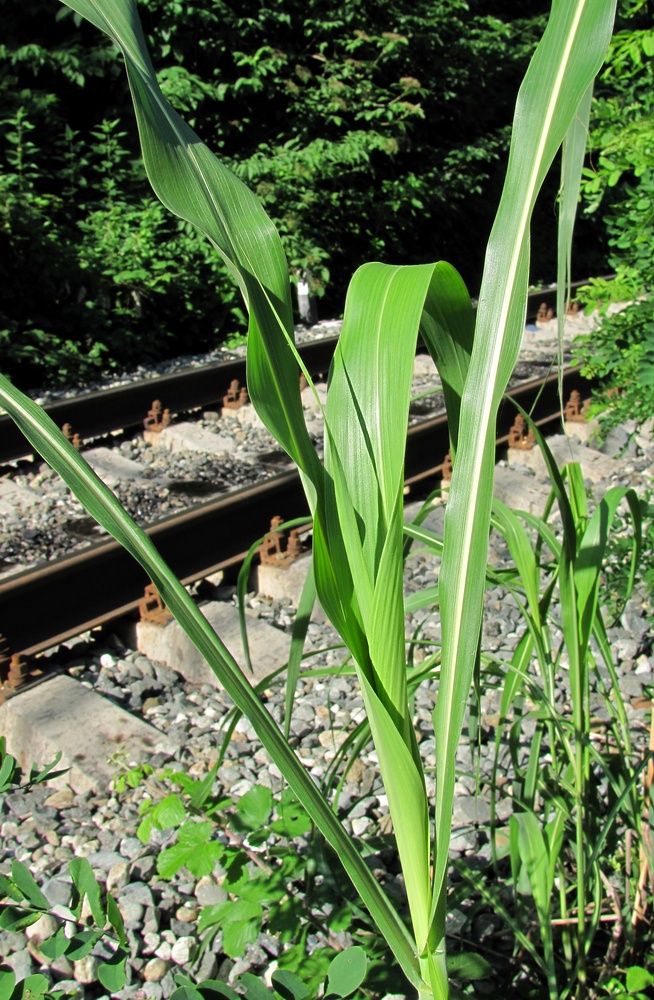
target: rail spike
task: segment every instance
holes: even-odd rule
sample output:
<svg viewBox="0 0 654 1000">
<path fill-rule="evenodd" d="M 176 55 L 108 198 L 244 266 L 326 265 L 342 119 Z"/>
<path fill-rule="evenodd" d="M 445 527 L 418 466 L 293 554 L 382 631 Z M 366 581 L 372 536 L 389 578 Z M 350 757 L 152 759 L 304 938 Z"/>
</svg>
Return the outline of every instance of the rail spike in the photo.
<svg viewBox="0 0 654 1000">
<path fill-rule="evenodd" d="M 223 398 L 222 403 L 224 409 L 236 410 L 240 408 L 249 401 L 247 390 L 245 386 L 240 387 L 239 380 L 235 379 L 230 382 L 230 387 L 227 393 Z"/>
<path fill-rule="evenodd" d="M 70 441 L 74 448 L 79 452 L 82 446 L 82 441 L 78 433 L 74 432 L 70 423 L 64 423 L 61 429 L 66 439 Z"/>
<path fill-rule="evenodd" d="M 144 426 L 145 430 L 153 433 L 159 433 L 166 428 L 170 424 L 171 418 L 169 409 L 163 409 L 163 403 L 159 400 L 154 400 L 152 406 L 144 420 Z"/>
<path fill-rule="evenodd" d="M 587 399 L 582 402 L 581 395 L 578 390 L 573 390 L 567 403 L 564 410 L 564 417 L 566 422 L 577 422 L 582 423 L 586 421 L 590 403 L 591 402 Z"/>
<path fill-rule="evenodd" d="M 0 633 L 0 704 L 20 690 L 26 683 L 29 677 L 29 668 L 25 659 L 18 654 L 12 653 L 6 637 Z"/>
</svg>

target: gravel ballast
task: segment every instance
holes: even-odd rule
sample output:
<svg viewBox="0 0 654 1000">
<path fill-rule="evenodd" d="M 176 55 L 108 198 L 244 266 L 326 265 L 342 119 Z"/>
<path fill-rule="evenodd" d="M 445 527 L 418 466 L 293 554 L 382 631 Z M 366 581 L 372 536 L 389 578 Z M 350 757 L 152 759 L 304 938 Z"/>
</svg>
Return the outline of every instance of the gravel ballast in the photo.
<svg viewBox="0 0 654 1000">
<path fill-rule="evenodd" d="M 168 882 L 157 874 L 157 854 L 170 841 L 170 833 L 155 831 L 146 845 L 136 835 L 147 784 L 118 794 L 111 788 L 87 795 L 46 786 L 6 795 L 0 816 L 0 871 L 7 874 L 15 857 L 29 866 L 51 901 L 66 904 L 70 894 L 69 860 L 87 857 L 99 882 L 115 895 L 125 923 L 130 949 L 128 986 L 115 996 L 137 1000 L 169 997 L 175 988 L 174 972 L 186 972 L 197 978 L 234 978 L 246 970 L 265 975 L 279 958 L 280 941 L 264 930 L 235 961 L 221 952 L 219 935 L 212 949 L 199 957 L 197 924 L 202 907 L 225 901 L 219 870 L 197 879 L 184 869 Z M 211 684 L 191 685 L 173 670 L 129 648 L 110 630 L 92 632 L 45 655 L 50 665 L 57 663 L 86 685 L 153 725 L 181 747 L 175 755 L 161 753 L 148 762 L 158 772 L 167 767 L 203 778 L 217 758 L 231 701 Z M 326 775 L 341 743 L 366 714 L 356 682 L 348 672 L 300 677 L 291 726 L 291 741 L 309 774 L 318 782 Z M 466 726 L 459 750 L 450 859 L 484 865 L 491 859 L 485 827 L 489 819 L 494 733 L 499 720 L 499 691 L 491 686 L 482 692 L 479 710 L 480 737 L 471 743 Z M 637 592 L 609 633 L 636 749 L 646 749 L 648 740 L 647 713 L 630 706 L 654 680 L 649 595 Z M 61 988 L 76 988 L 80 997 L 97 998 L 108 996 L 96 978 L 102 950 L 75 964 L 64 957 L 51 962 L 44 960 L 38 945 L 52 930 L 51 917 L 24 933 L 0 935 L 0 957 L 21 978 L 40 970 Z M 343 785 L 338 807 L 347 830 L 357 837 L 376 838 L 388 831 L 387 799 L 380 783 L 376 755 L 370 746 L 362 752 Z M 233 731 L 214 792 L 238 799 L 258 784 L 265 784 L 278 797 L 284 785 L 280 774 L 258 742 L 250 724 L 242 718 Z M 526 626 L 515 602 L 503 587 L 488 588 L 481 648 L 504 660 L 510 656 Z M 629 428 L 614 436 L 612 448 L 623 448 L 619 477 L 591 486 L 596 497 L 614 485 L 634 486 L 640 494 L 651 489 L 654 449 L 649 433 L 631 436 Z M 414 716 L 430 797 L 434 792 L 435 747 L 431 720 L 438 682 L 429 679 L 416 690 Z M 346 656 L 332 627 L 317 615 L 309 626 L 307 641 L 310 668 L 337 668 Z M 296 610 L 288 599 L 273 600 L 252 592 L 247 599 L 248 615 L 260 617 L 287 634 L 292 627 Z M 407 636 L 419 632 L 427 643 L 416 648 L 414 662 L 423 662 L 441 641 L 438 617 L 426 609 L 408 617 Z M 406 593 L 436 584 L 439 560 L 417 549 L 406 562 Z M 403 887 L 392 849 L 371 854 L 370 863 L 392 897 L 401 898 Z M 496 781 L 504 789 L 499 804 L 499 820 L 507 822 L 511 812 L 509 748 L 502 744 Z M 261 697 L 278 724 L 284 720 L 284 687 L 271 682 Z M 507 547 L 493 533 L 489 560 L 496 569 L 508 565 Z M 69 504 L 45 469 L 38 474 L 51 493 L 52 511 Z M 488 940 L 489 922 L 477 921 L 466 931 L 474 944 Z M 467 923 L 464 907 L 449 914 L 452 933 Z M 594 693 L 590 711 L 600 720 L 605 707 L 601 695 Z M 233 589 L 217 587 L 211 597 L 235 603 Z M 562 703 L 570 698 L 563 672 L 559 694 Z M 132 459 L 144 445 L 136 442 L 123 452 Z M 318 933 L 309 936 L 313 948 L 326 944 Z M 202 478 L 201 465 L 191 471 L 193 480 Z M 265 442 L 259 438 L 250 452 L 260 451 Z M 116 773 L 126 764 L 117 754 Z M 441 514 L 436 507 L 433 516 L 435 527 Z M 216 472 L 207 466 L 207 481 Z"/>
</svg>

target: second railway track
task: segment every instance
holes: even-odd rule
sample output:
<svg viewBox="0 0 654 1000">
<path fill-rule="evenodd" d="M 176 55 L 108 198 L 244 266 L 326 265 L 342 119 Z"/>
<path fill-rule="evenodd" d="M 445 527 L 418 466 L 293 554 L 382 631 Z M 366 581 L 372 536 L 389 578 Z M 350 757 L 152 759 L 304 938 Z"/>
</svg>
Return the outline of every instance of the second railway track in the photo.
<svg viewBox="0 0 654 1000">
<path fill-rule="evenodd" d="M 45 403 L 44 409 L 58 426 L 68 425 L 83 440 L 98 438 L 121 429 L 125 430 L 143 426 L 143 421 L 156 398 L 174 415 L 217 404 L 233 381 L 245 384 L 246 365 L 244 356 L 188 369 Z M 330 336 L 298 344 L 298 350 L 311 376 L 327 373 L 338 337 Z M 31 449 L 19 429 L 7 415 L 0 413 L 0 466 L 31 453 Z M 533 323 L 541 309 L 552 310 L 556 303 L 556 288 L 546 288 L 529 293 L 525 322 Z M 571 289 L 577 288 L 586 282 L 576 282 Z"/>
</svg>

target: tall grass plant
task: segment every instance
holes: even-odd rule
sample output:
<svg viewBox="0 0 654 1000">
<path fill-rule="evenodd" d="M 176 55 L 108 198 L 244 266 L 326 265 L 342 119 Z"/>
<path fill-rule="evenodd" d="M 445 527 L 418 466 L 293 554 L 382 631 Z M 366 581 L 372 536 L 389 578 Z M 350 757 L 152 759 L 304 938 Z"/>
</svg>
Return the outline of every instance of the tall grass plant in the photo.
<svg viewBox="0 0 654 1000">
<path fill-rule="evenodd" d="M 493 486 L 495 415 L 518 355 L 523 332 L 529 265 L 529 223 L 539 189 L 571 127 L 609 45 L 615 0 L 557 0 L 519 92 L 505 186 L 488 246 L 476 320 L 466 288 L 456 271 L 446 263 L 398 266 L 370 263 L 357 270 L 349 286 L 340 341 L 331 367 L 326 405 L 324 463 L 319 460 L 305 425 L 300 397 L 288 269 L 278 235 L 254 194 L 221 164 L 163 97 L 147 51 L 134 0 L 67 0 L 68 5 L 112 37 L 124 55 L 148 177 L 163 205 L 207 234 L 240 288 L 249 314 L 247 389 L 258 414 L 300 469 L 313 516 L 313 565 L 318 599 L 347 645 L 354 660 L 388 798 L 411 916 L 411 931 L 373 877 L 355 841 L 347 835 L 225 647 L 142 530 L 131 521 L 113 496 L 43 413 L 4 378 L 0 379 L 0 401 L 44 458 L 59 471 L 83 504 L 145 567 L 162 596 L 256 732 L 311 817 L 335 849 L 403 971 L 420 996 L 446 1000 L 450 993 L 445 948 L 447 875 L 457 749 L 479 646 Z M 448 414 L 454 469 L 445 522 L 439 595 L 443 637 L 439 689 L 433 720 L 436 742 L 436 806 L 432 818 L 408 699 L 402 581 L 403 553 L 403 464 L 414 352 L 420 333 L 440 371 Z M 574 758 L 575 775 L 583 774 L 588 763 L 583 754 Z"/>
</svg>

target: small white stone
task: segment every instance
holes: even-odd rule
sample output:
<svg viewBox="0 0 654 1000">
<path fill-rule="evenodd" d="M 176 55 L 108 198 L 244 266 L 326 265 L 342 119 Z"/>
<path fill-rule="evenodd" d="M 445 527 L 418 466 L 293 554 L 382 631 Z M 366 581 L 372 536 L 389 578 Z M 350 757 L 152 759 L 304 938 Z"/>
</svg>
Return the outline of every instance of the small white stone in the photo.
<svg viewBox="0 0 654 1000">
<path fill-rule="evenodd" d="M 56 932 L 59 925 L 57 920 L 48 914 L 43 914 L 37 921 L 26 928 L 25 933 L 28 939 L 36 938 L 40 943 L 45 940 Z"/>
<path fill-rule="evenodd" d="M 97 973 L 99 961 L 94 955 L 89 955 L 74 963 L 74 977 L 76 981 L 85 984 L 90 984 L 97 981 Z"/>
<path fill-rule="evenodd" d="M 328 729 L 320 732 L 318 738 L 321 746 L 332 749 L 340 747 L 345 741 L 348 735 L 345 730 Z"/>
<path fill-rule="evenodd" d="M 160 947 L 161 943 L 161 938 L 159 934 L 152 931 L 148 931 L 143 934 L 143 946 L 144 944 L 143 953 L 146 954 L 150 954 L 156 951 L 156 949 Z"/>
<path fill-rule="evenodd" d="M 146 982 L 160 982 L 166 975 L 170 967 L 170 962 L 164 960 L 159 957 L 155 957 L 147 962 L 143 971 L 143 977 Z"/>
<path fill-rule="evenodd" d="M 106 887 L 108 891 L 115 889 L 121 889 L 129 882 L 129 863 L 126 861 L 119 861 L 114 864 L 109 871 L 107 877 Z"/>
<path fill-rule="evenodd" d="M 158 957 L 165 961 L 170 961 L 172 957 L 172 949 L 171 944 L 167 941 L 162 941 L 160 945 L 156 948 L 154 954 Z"/>
<path fill-rule="evenodd" d="M 179 965 L 185 965 L 191 961 L 196 950 L 196 939 L 190 936 L 182 936 L 173 944 L 171 955 L 173 962 Z"/>
</svg>

